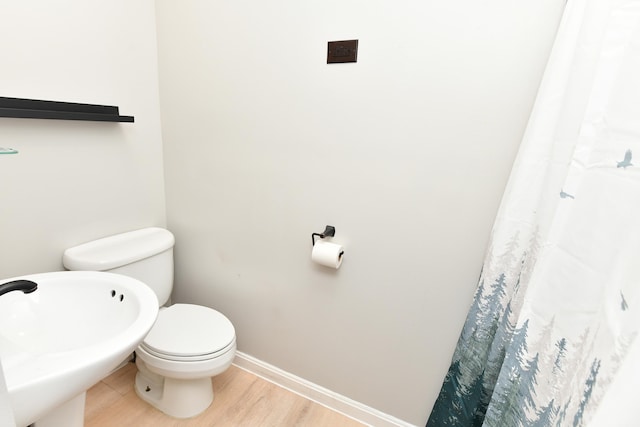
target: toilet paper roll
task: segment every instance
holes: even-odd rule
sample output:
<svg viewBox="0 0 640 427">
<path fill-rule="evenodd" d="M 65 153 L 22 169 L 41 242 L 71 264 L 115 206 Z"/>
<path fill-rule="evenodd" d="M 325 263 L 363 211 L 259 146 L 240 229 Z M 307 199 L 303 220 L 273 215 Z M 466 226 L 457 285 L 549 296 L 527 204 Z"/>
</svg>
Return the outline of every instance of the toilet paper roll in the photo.
<svg viewBox="0 0 640 427">
<path fill-rule="evenodd" d="M 324 266 L 330 267 L 335 269 L 339 268 L 343 260 L 344 250 L 341 245 L 322 240 L 318 240 L 313 247 L 312 254 L 312 261 Z"/>
</svg>

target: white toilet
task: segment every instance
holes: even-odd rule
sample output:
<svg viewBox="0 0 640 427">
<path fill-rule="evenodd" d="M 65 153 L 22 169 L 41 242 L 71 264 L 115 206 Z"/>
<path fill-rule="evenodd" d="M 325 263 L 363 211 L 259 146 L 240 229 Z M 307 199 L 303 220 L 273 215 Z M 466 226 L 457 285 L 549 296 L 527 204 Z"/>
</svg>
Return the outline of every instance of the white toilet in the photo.
<svg viewBox="0 0 640 427">
<path fill-rule="evenodd" d="M 174 236 L 168 230 L 153 227 L 129 232 L 86 243 L 66 250 L 63 257 L 64 266 L 70 270 L 108 271 L 133 277 L 145 283 L 155 291 L 161 307 L 155 324 L 145 339 L 136 350 L 136 363 L 138 370 L 135 381 L 135 390 L 139 397 L 166 414 L 178 418 L 189 418 L 202 413 L 213 401 L 212 377 L 225 371 L 232 363 L 236 350 L 236 340 L 234 327 L 224 315 L 208 307 L 189 304 L 179 304 L 163 307 L 169 300 L 173 284 L 173 256 Z"/>
</svg>

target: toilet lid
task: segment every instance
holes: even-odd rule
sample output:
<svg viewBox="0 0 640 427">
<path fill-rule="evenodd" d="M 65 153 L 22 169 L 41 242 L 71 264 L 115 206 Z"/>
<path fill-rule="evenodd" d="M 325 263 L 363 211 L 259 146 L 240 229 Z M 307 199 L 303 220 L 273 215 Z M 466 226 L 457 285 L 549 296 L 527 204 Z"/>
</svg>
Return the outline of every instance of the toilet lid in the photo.
<svg viewBox="0 0 640 427">
<path fill-rule="evenodd" d="M 155 352 L 170 356 L 187 357 L 199 356 L 214 353 L 227 347 L 235 339 L 235 330 L 230 321 L 222 314 L 208 307 L 188 304 L 175 304 L 167 308 L 160 310 L 156 322 L 144 340 L 143 346 Z"/>
</svg>

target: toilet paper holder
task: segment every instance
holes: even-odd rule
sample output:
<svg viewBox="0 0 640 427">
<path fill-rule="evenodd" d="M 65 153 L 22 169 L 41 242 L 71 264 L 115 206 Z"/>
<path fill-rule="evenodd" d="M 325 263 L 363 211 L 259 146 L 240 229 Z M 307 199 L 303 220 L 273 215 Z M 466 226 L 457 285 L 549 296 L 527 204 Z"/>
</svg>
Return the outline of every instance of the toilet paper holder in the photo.
<svg viewBox="0 0 640 427">
<path fill-rule="evenodd" d="M 327 225 L 322 233 L 312 233 L 312 246 L 314 246 L 316 242 L 315 239 L 316 235 L 320 238 L 331 237 L 335 236 L 335 227 L 328 225 Z"/>
</svg>

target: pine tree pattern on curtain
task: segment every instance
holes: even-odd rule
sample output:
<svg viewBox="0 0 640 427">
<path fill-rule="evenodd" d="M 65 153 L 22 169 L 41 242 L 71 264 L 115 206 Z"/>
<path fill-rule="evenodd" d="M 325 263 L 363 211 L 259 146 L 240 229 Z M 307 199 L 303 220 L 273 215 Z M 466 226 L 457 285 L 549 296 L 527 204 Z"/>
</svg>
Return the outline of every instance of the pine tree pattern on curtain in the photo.
<svg viewBox="0 0 640 427">
<path fill-rule="evenodd" d="M 590 354 L 597 342 L 605 338 L 596 325 L 586 325 L 581 333 L 571 338 L 560 336 L 554 330 L 554 317 L 534 335 L 530 334 L 530 318 L 517 319 L 523 302 L 522 295 L 526 293 L 527 276 L 535 264 L 538 247 L 535 234 L 527 251 L 523 252 L 520 260 L 512 260 L 512 269 L 498 269 L 490 275 L 483 271 L 451 364 L 427 425 L 428 427 L 525 426 L 537 427 L 558 426 L 582 426 L 587 408 L 597 392 L 602 395 L 636 334 L 619 335 L 606 352 L 594 357 Z M 619 310 L 623 312 L 629 309 L 621 296 Z M 603 365 L 609 370 L 606 378 L 601 371 Z M 509 257 L 504 253 L 500 258 L 504 260 Z"/>
</svg>

